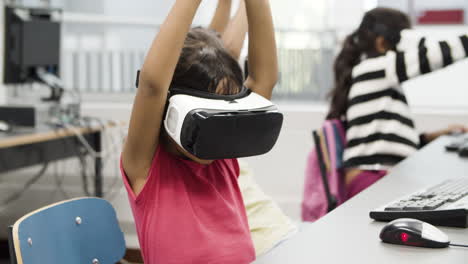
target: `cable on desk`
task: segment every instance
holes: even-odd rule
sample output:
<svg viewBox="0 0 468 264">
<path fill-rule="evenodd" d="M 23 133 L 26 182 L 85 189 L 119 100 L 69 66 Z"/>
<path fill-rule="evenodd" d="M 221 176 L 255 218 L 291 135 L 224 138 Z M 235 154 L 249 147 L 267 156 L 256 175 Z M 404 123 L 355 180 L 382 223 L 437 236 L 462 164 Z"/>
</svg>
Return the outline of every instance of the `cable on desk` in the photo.
<svg viewBox="0 0 468 264">
<path fill-rule="evenodd" d="M 69 141 L 67 137 L 63 137 L 62 140 L 63 151 L 66 152 L 70 150 L 74 152 L 74 156 L 76 156 L 80 165 L 80 174 L 82 178 L 82 184 L 83 192 L 86 196 L 90 196 L 88 184 L 87 163 L 85 159 L 86 155 L 79 149 Z M 69 198 L 70 196 L 64 189 L 62 185 L 66 174 L 64 169 L 61 165 L 65 164 L 65 168 L 70 168 L 68 165 L 69 160 L 64 160 L 62 161 L 57 161 L 56 169 L 54 175 L 55 183 L 57 188 L 65 198 Z M 60 121 L 55 122 L 50 124 L 56 131 L 61 128 L 65 128 L 65 123 Z M 59 173 L 63 174 L 60 178 Z"/>
<path fill-rule="evenodd" d="M 65 175 L 63 167 L 64 167 L 63 164 L 67 165 L 68 160 L 61 160 L 55 162 L 54 176 L 55 182 L 57 188 L 65 199 L 67 199 L 71 198 L 71 197 L 63 187 L 63 183 L 65 179 Z M 63 150 L 65 153 L 70 145 L 66 138 L 62 138 L 62 142 Z M 58 128 L 55 125 L 54 128 Z M 65 166 L 66 168 L 69 166 Z"/>
<path fill-rule="evenodd" d="M 104 156 L 102 151 L 98 153 L 90 145 L 85 137 L 77 130 L 75 126 L 72 126 L 64 123 L 63 126 L 73 132 L 74 134 L 85 149 L 86 153 L 87 154 L 79 153 L 77 152 L 81 167 L 81 174 L 82 178 L 83 190 L 88 197 L 90 194 L 88 186 L 88 179 L 87 174 L 88 168 L 86 158 L 86 154 L 93 156 L 91 157 L 96 158 L 101 158 L 103 159 L 108 158 Z M 88 123 L 83 126 L 91 129 L 89 122 L 85 122 Z M 103 170 L 104 168 L 104 161 L 103 163 Z M 80 124 L 80 120 L 77 120 Z"/>
<path fill-rule="evenodd" d="M 78 158 L 80 162 L 81 166 L 80 165 L 81 169 L 82 185 L 83 191 L 87 197 L 91 195 L 89 190 L 88 183 L 87 164 L 85 155 L 81 153 L 78 153 Z"/>
<path fill-rule="evenodd" d="M 468 245 L 456 244 L 450 243 L 449 246 L 458 247 L 464 247 L 468 248 Z"/>
<path fill-rule="evenodd" d="M 55 162 L 54 171 L 53 177 L 54 175 L 55 182 L 57 189 L 65 199 L 70 199 L 71 197 L 65 190 L 63 187 L 63 183 L 65 176 L 65 175 L 63 172 L 61 176 L 59 176 L 59 173 L 61 162 Z"/>
<path fill-rule="evenodd" d="M 9 196 L 9 197 L 2 201 L 0 205 L 1 207 L 5 207 L 9 205 L 11 203 L 16 201 L 20 198 L 21 198 L 24 193 L 44 175 L 48 168 L 49 163 L 44 163 L 43 166 L 38 173 L 31 178 L 24 186 L 21 191 L 20 191 Z"/>
<path fill-rule="evenodd" d="M 113 153 L 108 149 L 114 149 L 118 145 L 112 145 L 110 148 L 109 146 L 107 151 L 96 152 L 84 137 L 80 131 L 75 126 L 63 123 L 63 127 L 69 130 L 74 133 L 74 134 L 82 144 L 88 151 L 88 153 L 96 158 L 101 158 L 105 159 L 106 157 L 112 155 Z M 104 133 L 106 130 L 104 127 L 102 130 Z"/>
<path fill-rule="evenodd" d="M 119 160 L 120 162 L 120 155 L 118 155 L 121 151 L 122 143 L 115 139 L 116 134 L 123 141 L 124 136 L 123 129 L 118 126 L 116 128 L 112 127 L 112 132 L 105 123 L 112 123 L 117 124 L 117 121 L 113 121 L 105 122 L 101 119 L 96 117 L 88 117 L 90 116 L 81 118 L 79 125 L 85 127 L 91 128 L 94 126 L 90 123 L 93 121 L 98 123 L 98 125 L 101 129 L 101 134 L 104 141 L 103 146 L 106 150 L 100 153 L 106 153 L 105 155 L 101 155 L 102 161 L 102 167 L 104 172 L 106 167 L 107 169 L 109 164 L 113 169 L 113 178 L 112 182 L 109 186 L 104 192 L 104 196 L 107 200 L 112 201 L 119 194 L 122 187 L 121 183 L 122 183 L 120 175 Z"/>
<path fill-rule="evenodd" d="M 109 145 L 118 147 L 119 149 L 114 152 L 115 153 L 112 157 L 112 161 L 111 166 L 113 167 L 114 179 L 107 191 L 105 196 L 109 201 L 113 201 L 117 197 L 121 190 L 123 186 L 123 181 L 121 180 L 120 163 L 120 155 L 124 137 L 124 127 L 117 127 L 117 130 L 113 129 L 112 133 L 107 133 L 106 139 L 111 139 Z M 119 137 L 116 141 L 115 137 Z M 122 140 L 120 143 L 118 139 Z"/>
<path fill-rule="evenodd" d="M 84 137 L 80 131 L 74 126 L 67 124 L 64 123 L 63 126 L 67 129 L 73 132 L 74 134 L 85 148 L 87 149 L 89 155 L 91 155 L 96 158 L 101 158 L 104 156 L 102 152 L 99 153 L 95 151 Z"/>
<path fill-rule="evenodd" d="M 91 195 L 90 194 L 87 187 L 88 182 L 88 174 L 89 168 L 94 168 L 91 166 L 87 166 L 88 162 L 88 157 L 90 156 L 85 154 L 90 154 L 89 147 L 91 147 L 92 146 L 87 147 L 84 143 L 83 145 L 85 147 L 85 151 L 87 150 L 80 158 L 82 174 L 83 182 L 83 187 L 87 195 Z M 89 118 L 83 117 L 79 120 L 77 120 L 77 123 L 81 126 L 90 129 L 92 129 L 91 119 Z M 99 126 L 101 130 L 101 138 L 105 131 L 105 127 L 104 123 L 100 120 L 99 121 Z M 100 157 L 102 161 L 102 172 L 104 172 L 105 164 L 109 157 L 107 156 L 105 157 Z M 89 163 L 94 163 L 94 166 L 96 166 L 96 158 L 100 158 L 92 155 L 90 155 L 94 157 L 94 160 Z M 88 143 L 86 139 L 81 135 L 86 142 L 87 143 Z M 84 140 L 80 140 L 81 143 Z M 101 155 L 102 153 L 102 149 L 100 153 Z M 103 193 L 104 195 L 104 190 Z"/>
<path fill-rule="evenodd" d="M 121 183 L 120 176 L 119 161 L 122 143 L 115 139 L 114 132 L 110 133 L 108 128 L 101 119 L 94 117 L 82 117 L 74 123 L 74 125 L 67 123 L 60 122 L 58 125 L 71 131 L 85 149 L 85 153 L 77 153 L 80 162 L 83 187 L 83 191 L 89 196 L 88 183 L 88 173 L 91 167 L 87 160 L 89 156 L 102 159 L 102 170 L 105 171 L 110 162 L 113 169 L 114 178 L 108 190 L 104 191 L 104 196 L 109 200 L 113 200 L 120 192 L 122 186 L 118 184 Z M 91 146 L 86 138 L 82 134 L 77 127 L 93 128 L 92 121 L 97 122 L 101 130 L 102 137 L 105 141 L 103 145 L 105 151 L 98 152 Z M 118 136 L 123 140 L 124 136 L 123 129 L 118 129 Z"/>
<path fill-rule="evenodd" d="M 65 138 L 63 138 L 63 140 L 65 151 L 67 151 L 68 147 L 75 152 L 75 156 L 79 158 L 78 159 L 80 166 L 80 173 L 82 180 L 82 186 L 83 192 L 86 196 L 90 196 L 91 195 L 89 190 L 88 179 L 88 167 L 86 159 L 86 153 L 83 153 L 82 150 L 78 149 L 74 146 Z M 69 196 L 66 192 L 61 186 L 62 182 L 62 181 L 59 181 L 57 175 L 56 177 L 56 183 L 57 187 L 61 189 L 62 195 L 63 193 L 66 197 Z M 62 180 L 63 180 L 64 176 L 63 175 Z M 62 161 L 65 162 L 67 161 Z"/>
</svg>

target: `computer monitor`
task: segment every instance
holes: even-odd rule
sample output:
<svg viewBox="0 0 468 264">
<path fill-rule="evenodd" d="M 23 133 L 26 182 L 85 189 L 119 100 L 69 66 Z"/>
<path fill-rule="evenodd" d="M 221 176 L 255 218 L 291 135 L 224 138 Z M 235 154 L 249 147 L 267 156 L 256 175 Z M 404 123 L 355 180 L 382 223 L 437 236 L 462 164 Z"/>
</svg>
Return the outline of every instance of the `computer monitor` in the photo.
<svg viewBox="0 0 468 264">
<path fill-rule="evenodd" d="M 61 24 L 59 20 L 61 11 L 57 9 L 50 9 L 30 8 L 14 6 L 7 6 L 5 9 L 5 29 L 4 80 L 5 84 L 18 84 L 32 82 L 37 80 L 36 72 L 38 68 L 46 69 L 48 73 L 59 76 L 60 54 L 61 30 Z"/>
</svg>

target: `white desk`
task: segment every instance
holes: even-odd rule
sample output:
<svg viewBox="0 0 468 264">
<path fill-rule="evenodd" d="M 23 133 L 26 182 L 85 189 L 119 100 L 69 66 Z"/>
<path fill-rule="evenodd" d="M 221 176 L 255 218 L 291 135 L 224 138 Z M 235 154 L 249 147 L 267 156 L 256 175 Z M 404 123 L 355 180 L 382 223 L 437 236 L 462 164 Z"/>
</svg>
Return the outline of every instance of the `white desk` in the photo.
<svg viewBox="0 0 468 264">
<path fill-rule="evenodd" d="M 296 235 L 276 248 L 268 254 L 258 259 L 254 264 L 298 264 L 331 263 L 349 264 L 353 263 L 400 264 L 410 263 L 439 264 L 449 264 L 468 263 L 468 248 L 426 249 L 385 244 L 380 241 L 379 234 L 385 223 L 374 222 L 369 216 L 369 211 L 387 203 L 421 189 L 438 183 L 445 179 L 457 177 L 468 177 L 468 159 L 460 159 L 457 154 L 445 152 L 444 146 L 451 141 L 445 137 L 438 140 L 398 165 L 390 174 L 380 181 L 315 223 L 307 225 Z M 452 242 L 468 244 L 468 229 L 445 228 L 440 228 L 448 234 Z"/>
</svg>

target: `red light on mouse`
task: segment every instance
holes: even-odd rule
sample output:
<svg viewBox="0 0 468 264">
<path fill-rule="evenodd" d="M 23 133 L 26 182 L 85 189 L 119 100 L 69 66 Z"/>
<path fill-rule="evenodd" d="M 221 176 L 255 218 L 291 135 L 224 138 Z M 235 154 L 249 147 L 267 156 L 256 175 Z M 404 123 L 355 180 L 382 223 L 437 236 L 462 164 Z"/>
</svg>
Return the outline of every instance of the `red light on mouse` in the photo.
<svg viewBox="0 0 468 264">
<path fill-rule="evenodd" d="M 401 233 L 400 236 L 401 241 L 405 243 L 408 242 L 408 241 L 410 237 L 407 233 Z"/>
</svg>

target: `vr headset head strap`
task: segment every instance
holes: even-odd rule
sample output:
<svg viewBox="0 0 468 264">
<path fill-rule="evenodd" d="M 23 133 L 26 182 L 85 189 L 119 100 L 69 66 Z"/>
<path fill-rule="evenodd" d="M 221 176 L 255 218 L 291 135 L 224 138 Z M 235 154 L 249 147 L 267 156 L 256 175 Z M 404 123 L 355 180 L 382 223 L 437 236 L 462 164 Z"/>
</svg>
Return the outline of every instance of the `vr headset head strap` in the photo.
<svg viewBox="0 0 468 264">
<path fill-rule="evenodd" d="M 179 95 L 180 94 L 193 96 L 201 98 L 218 100 L 233 101 L 235 100 L 244 98 L 250 95 L 252 92 L 251 90 L 244 86 L 243 86 L 241 91 L 239 93 L 232 95 L 222 95 L 208 92 L 194 89 L 178 87 L 171 87 L 169 90 L 169 98 L 175 95 Z M 137 71 L 136 83 L 135 84 L 138 89 L 139 85 L 140 70 Z"/>
<path fill-rule="evenodd" d="M 235 100 L 244 98 L 251 94 L 251 90 L 244 86 L 243 86 L 242 90 L 238 93 L 233 95 L 222 95 L 194 89 L 177 87 L 171 87 L 169 91 L 169 97 L 171 97 L 175 95 L 181 95 L 179 94 L 193 96 L 201 98 L 218 100 L 233 101 Z"/>
</svg>

